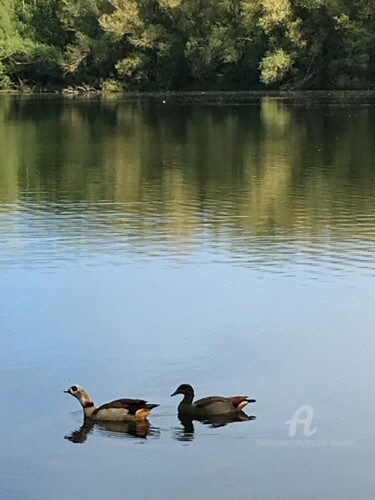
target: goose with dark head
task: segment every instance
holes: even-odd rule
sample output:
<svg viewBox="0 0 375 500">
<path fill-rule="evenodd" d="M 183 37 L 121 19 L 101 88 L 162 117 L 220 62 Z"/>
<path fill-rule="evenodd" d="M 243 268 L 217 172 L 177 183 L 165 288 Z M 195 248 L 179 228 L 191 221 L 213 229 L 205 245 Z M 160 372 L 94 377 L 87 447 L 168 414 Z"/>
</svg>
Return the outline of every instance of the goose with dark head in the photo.
<svg viewBox="0 0 375 500">
<path fill-rule="evenodd" d="M 256 402 L 256 399 L 250 399 L 246 396 L 231 396 L 227 397 L 221 396 L 210 396 L 194 401 L 194 388 L 189 384 L 181 384 L 171 396 L 179 395 L 179 394 L 184 396 L 178 407 L 178 413 L 182 415 L 190 415 L 199 418 L 203 418 L 206 416 L 231 414 L 242 411 L 247 404 Z"/>
</svg>

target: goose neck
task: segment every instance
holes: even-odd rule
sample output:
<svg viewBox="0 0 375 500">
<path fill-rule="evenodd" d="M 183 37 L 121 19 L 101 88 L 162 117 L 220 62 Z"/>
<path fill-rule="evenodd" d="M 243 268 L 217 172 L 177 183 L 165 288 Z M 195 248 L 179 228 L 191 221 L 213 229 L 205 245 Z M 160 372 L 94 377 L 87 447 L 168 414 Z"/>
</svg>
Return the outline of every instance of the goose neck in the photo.
<svg viewBox="0 0 375 500">
<path fill-rule="evenodd" d="M 184 397 L 182 401 L 181 400 L 181 404 L 186 405 L 191 405 L 193 402 L 194 396 L 194 392 L 192 388 L 191 388 L 184 393 Z"/>
</svg>

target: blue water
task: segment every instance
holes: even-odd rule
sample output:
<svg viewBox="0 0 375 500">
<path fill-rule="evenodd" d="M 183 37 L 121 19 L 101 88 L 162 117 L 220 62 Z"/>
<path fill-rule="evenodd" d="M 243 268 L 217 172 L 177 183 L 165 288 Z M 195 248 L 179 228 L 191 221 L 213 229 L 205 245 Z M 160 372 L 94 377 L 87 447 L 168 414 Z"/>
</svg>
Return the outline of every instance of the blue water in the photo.
<svg viewBox="0 0 375 500">
<path fill-rule="evenodd" d="M 26 116 L 3 114 L 0 214 L 0 387 L 2 443 L 0 451 L 0 498 L 5 500 L 102 499 L 106 497 L 172 499 L 333 499 L 372 498 L 375 491 L 372 466 L 375 455 L 375 402 L 371 385 L 374 372 L 374 234 L 373 165 L 363 160 L 372 148 L 370 139 L 362 145 L 361 166 L 351 159 L 352 183 L 342 182 L 343 158 L 328 139 L 324 144 L 329 162 L 315 164 L 310 153 L 301 165 L 293 162 L 293 144 L 302 142 L 286 132 L 303 129 L 300 121 L 312 116 L 317 123 L 333 111 L 327 102 L 313 109 L 300 103 L 297 121 L 291 103 L 269 109 L 269 103 L 252 103 L 250 114 L 260 111 L 264 153 L 256 160 L 236 160 L 243 173 L 234 173 L 222 154 L 213 163 L 199 136 L 165 140 L 172 127 L 194 131 L 198 120 L 205 122 L 216 109 L 196 104 L 187 110 L 174 103 L 152 130 L 163 150 L 161 165 L 152 162 L 156 141 L 140 142 L 156 110 L 141 104 L 118 103 L 117 118 L 127 115 L 130 105 L 137 128 L 122 129 L 119 120 L 101 145 L 91 137 L 89 122 L 78 122 L 65 140 L 63 151 L 74 158 L 50 160 L 56 143 L 46 140 L 68 115 L 55 115 L 60 101 L 41 110 L 37 101 Z M 161 405 L 152 411 L 146 436 L 98 426 L 87 432 L 78 432 L 83 422 L 79 403 L 62 391 L 72 384 L 82 385 L 98 405 L 119 397 L 139 397 Z M 194 421 L 194 429 L 185 430 L 177 416 L 178 397 L 169 396 L 180 383 L 192 383 L 198 396 L 245 394 L 258 401 L 245 409 L 254 420 L 217 427 Z M 64 103 L 71 116 L 95 116 L 95 127 L 107 124 L 105 114 L 93 102 Z M 245 106 L 220 109 L 221 122 L 211 133 L 217 144 L 226 140 L 229 126 Z M 297 434 L 291 437 L 288 422 L 306 404 L 312 416 L 309 426 L 297 425 Z M 289 168 L 294 180 L 301 169 L 311 181 L 301 192 L 301 183 L 289 185 L 279 171 Z M 197 180 L 195 166 L 203 160 L 210 163 L 204 182 Z M 282 131 L 285 162 L 280 166 L 279 148 L 272 149 Z M 36 154 L 29 154 L 19 141 L 23 134 L 33 143 Z M 90 136 L 80 149 L 72 146 L 78 132 Z M 371 137 L 371 121 L 362 122 L 362 135 Z M 176 126 L 176 112 L 186 113 L 185 122 Z M 255 137 L 241 136 L 245 149 Z M 96 154 L 83 154 L 90 143 Z M 350 137 L 355 131 L 350 127 L 344 131 Z M 30 127 L 39 133 L 30 138 Z"/>
</svg>

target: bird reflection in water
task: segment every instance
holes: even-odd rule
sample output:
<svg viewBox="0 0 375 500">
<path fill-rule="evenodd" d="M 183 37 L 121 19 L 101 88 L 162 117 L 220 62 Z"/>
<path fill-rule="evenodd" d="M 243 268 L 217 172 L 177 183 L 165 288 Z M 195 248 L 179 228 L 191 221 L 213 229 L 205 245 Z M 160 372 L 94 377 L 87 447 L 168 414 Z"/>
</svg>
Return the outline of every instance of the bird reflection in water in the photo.
<svg viewBox="0 0 375 500">
<path fill-rule="evenodd" d="M 85 420 L 80 428 L 71 432 L 71 434 L 64 437 L 66 439 L 74 443 L 85 443 L 88 437 L 95 429 L 103 436 L 122 438 L 130 437 L 145 438 L 150 435 L 154 436 L 154 437 L 159 435 L 159 429 L 151 426 L 147 420 L 133 421 L 99 421 Z"/>
<path fill-rule="evenodd" d="M 256 417 L 247 415 L 244 411 L 237 411 L 232 414 L 218 415 L 202 418 L 192 418 L 186 415 L 178 414 L 178 417 L 183 427 L 176 430 L 174 434 L 175 439 L 182 441 L 188 442 L 194 440 L 194 434 L 195 430 L 194 425 L 194 421 L 197 421 L 212 428 L 217 428 L 225 426 L 231 423 L 238 422 L 250 421 L 256 419 Z"/>
</svg>

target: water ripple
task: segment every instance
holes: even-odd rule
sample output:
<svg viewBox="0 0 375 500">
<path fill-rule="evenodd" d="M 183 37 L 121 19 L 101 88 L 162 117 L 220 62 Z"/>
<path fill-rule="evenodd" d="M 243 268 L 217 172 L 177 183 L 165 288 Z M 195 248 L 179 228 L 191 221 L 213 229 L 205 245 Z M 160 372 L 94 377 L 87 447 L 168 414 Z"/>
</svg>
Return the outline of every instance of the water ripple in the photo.
<svg viewBox="0 0 375 500">
<path fill-rule="evenodd" d="M 0 224 L 2 236 L 0 247 L 0 265 L 15 267 L 57 267 L 80 261 L 90 265 L 98 256 L 118 264 L 137 259 L 141 254 L 146 260 L 161 259 L 172 264 L 185 265 L 189 263 L 221 262 L 269 272 L 290 275 L 292 266 L 308 275 L 331 273 L 342 275 L 354 270 L 375 273 L 374 247 L 375 225 L 372 217 L 368 214 L 360 214 L 353 220 L 350 210 L 343 210 L 333 221 L 323 213 L 316 218 L 313 225 L 305 210 L 297 210 L 293 226 L 285 229 L 277 226 L 250 226 L 244 215 L 234 215 L 235 209 L 234 203 L 225 202 L 218 211 L 210 202 L 205 209 L 196 210 L 196 205 L 190 200 L 186 205 L 180 205 L 178 215 L 169 208 L 163 211 L 156 203 L 149 206 L 134 204 L 112 203 L 105 201 L 99 203 L 43 202 L 4 203 L 0 205 Z"/>
</svg>

